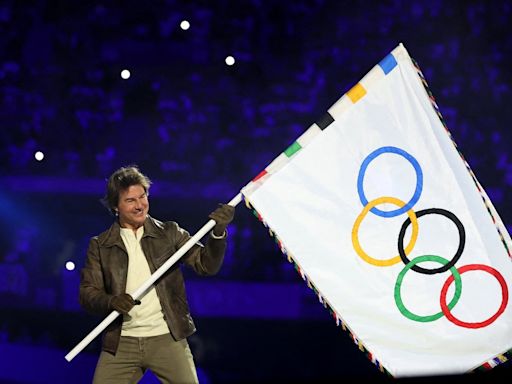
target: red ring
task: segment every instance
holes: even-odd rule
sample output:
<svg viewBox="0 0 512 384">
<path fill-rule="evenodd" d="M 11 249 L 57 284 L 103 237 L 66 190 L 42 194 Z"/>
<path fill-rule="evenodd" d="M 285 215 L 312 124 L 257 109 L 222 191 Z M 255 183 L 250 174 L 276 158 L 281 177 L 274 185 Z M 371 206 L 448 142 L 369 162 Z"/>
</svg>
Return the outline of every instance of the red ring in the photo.
<svg viewBox="0 0 512 384">
<path fill-rule="evenodd" d="M 500 283 L 503 297 L 501 305 L 496 313 L 487 320 L 480 322 L 465 322 L 458 319 L 451 313 L 446 302 L 446 296 L 449 287 L 454 280 L 453 275 L 450 275 L 442 287 L 440 301 L 442 310 L 447 319 L 453 323 L 462 327 L 471 328 L 480 328 L 488 326 L 492 323 L 502 314 L 506 307 L 508 302 L 508 290 L 506 282 L 500 273 L 495 269 L 489 266 L 480 264 L 470 264 L 457 269 L 461 275 L 467 271 L 476 270 L 482 270 L 487 272 L 494 276 L 498 281 Z"/>
</svg>

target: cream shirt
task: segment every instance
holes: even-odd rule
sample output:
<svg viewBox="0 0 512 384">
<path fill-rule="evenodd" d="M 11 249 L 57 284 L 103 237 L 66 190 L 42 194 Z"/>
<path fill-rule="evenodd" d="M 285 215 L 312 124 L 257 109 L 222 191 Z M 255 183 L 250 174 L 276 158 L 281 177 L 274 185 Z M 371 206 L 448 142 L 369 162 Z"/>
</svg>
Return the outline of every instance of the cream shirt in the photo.
<svg viewBox="0 0 512 384">
<path fill-rule="evenodd" d="M 135 305 L 128 315 L 124 315 L 121 335 L 126 336 L 143 337 L 156 336 L 170 332 L 163 316 L 162 309 L 154 287 L 152 287 L 148 293 L 142 297 L 140 305 Z M 128 268 L 126 289 L 126 293 L 133 294 L 151 275 L 148 263 L 140 245 L 140 241 L 144 233 L 144 228 L 140 226 L 135 233 L 132 229 L 125 228 L 121 228 L 120 234 L 128 253 Z"/>
</svg>

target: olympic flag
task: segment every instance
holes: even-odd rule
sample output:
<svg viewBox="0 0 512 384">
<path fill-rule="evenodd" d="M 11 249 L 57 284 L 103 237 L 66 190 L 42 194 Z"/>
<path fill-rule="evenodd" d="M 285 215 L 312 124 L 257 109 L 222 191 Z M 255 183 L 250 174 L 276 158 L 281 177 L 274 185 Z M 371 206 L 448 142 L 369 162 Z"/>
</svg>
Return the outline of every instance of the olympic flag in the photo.
<svg viewBox="0 0 512 384">
<path fill-rule="evenodd" d="M 336 319 L 379 368 L 396 377 L 459 374 L 505 361 L 512 346 L 512 309 L 508 298 L 512 284 L 511 240 L 493 205 L 454 143 L 420 72 L 401 43 L 347 93 L 330 108 L 325 116 L 313 125 L 242 190 L 243 197 L 275 237 L 281 249 Z"/>
</svg>

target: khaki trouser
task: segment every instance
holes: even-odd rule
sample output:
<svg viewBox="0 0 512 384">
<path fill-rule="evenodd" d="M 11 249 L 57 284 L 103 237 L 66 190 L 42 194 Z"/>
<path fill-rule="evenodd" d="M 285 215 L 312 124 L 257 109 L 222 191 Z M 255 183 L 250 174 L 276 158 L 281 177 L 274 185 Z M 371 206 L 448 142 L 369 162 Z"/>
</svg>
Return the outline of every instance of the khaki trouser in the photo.
<svg viewBox="0 0 512 384">
<path fill-rule="evenodd" d="M 162 383 L 168 384 L 189 383 L 199 383 L 191 351 L 186 340 L 175 341 L 170 334 L 151 337 L 136 337 L 122 336 L 115 356 L 102 350 L 97 364 L 94 376 L 93 384 L 128 384 L 137 383 L 149 368 Z"/>
</svg>

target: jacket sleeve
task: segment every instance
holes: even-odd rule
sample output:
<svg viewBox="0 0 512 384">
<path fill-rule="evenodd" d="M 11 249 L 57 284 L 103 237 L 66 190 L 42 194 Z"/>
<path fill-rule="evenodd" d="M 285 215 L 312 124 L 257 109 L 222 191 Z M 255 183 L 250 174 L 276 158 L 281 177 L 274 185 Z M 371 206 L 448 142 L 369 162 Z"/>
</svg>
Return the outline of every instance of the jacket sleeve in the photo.
<svg viewBox="0 0 512 384">
<path fill-rule="evenodd" d="M 81 271 L 79 301 L 83 309 L 90 313 L 103 316 L 107 315 L 110 310 L 110 301 L 113 296 L 108 294 L 105 289 L 104 281 L 99 256 L 99 248 L 98 239 L 95 237 L 90 240 L 87 253 L 86 263 Z"/>
<path fill-rule="evenodd" d="M 222 265 L 227 245 L 226 237 L 219 239 L 215 239 L 209 235 L 205 245 L 199 242 L 194 245 L 182 258 L 183 263 L 191 267 L 198 275 L 214 275 L 219 271 Z M 174 227 L 176 246 L 176 250 L 180 249 L 191 237 L 189 233 L 174 222 Z"/>
</svg>

